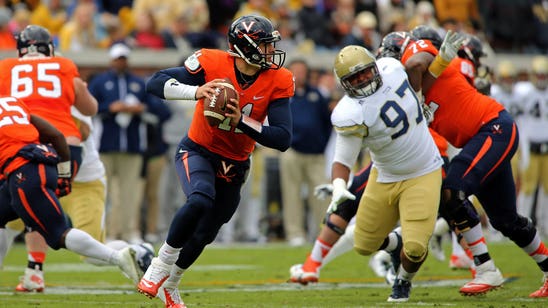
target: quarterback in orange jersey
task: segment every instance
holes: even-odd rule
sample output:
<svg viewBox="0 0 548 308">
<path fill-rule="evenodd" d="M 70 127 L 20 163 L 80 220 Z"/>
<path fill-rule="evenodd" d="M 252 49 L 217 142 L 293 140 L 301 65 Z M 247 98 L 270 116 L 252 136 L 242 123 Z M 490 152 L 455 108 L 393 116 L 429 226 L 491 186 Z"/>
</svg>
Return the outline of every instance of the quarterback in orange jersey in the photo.
<svg viewBox="0 0 548 308">
<path fill-rule="evenodd" d="M 439 77 L 428 90 L 423 90 L 425 102 L 433 116 L 431 127 L 461 150 L 450 162 L 448 173 L 443 183 L 441 212 L 462 234 L 474 256 L 476 275 L 474 279 L 463 286 L 459 291 L 465 295 L 473 295 L 482 294 L 501 286 L 504 281 L 502 275 L 490 258 L 478 217 L 467 197 L 474 194 L 481 203 L 493 227 L 512 240 L 530 256 L 544 273 L 545 282 L 540 289 L 530 294 L 530 297 L 548 297 L 548 250 L 541 241 L 535 227 L 529 219 L 518 214 L 516 210 L 516 196 L 510 161 L 516 150 L 519 140 L 516 124 L 503 106 L 493 99 L 478 92 L 460 72 L 460 61 L 438 61 L 436 65 L 432 65 L 438 53 L 435 35 L 428 29 L 422 28 L 411 31 L 419 40 L 407 48 L 402 57 L 402 61 L 405 65 L 415 90 L 421 90 L 421 77 L 425 72 Z"/>
<path fill-rule="evenodd" d="M 70 149 L 70 161 L 65 163 L 60 170 L 57 193 L 59 197 L 70 193 L 71 187 L 71 181 L 77 172 L 82 160 L 81 134 L 71 115 L 71 106 L 75 106 L 82 114 L 91 116 L 97 112 L 97 103 L 95 99 L 88 91 L 86 85 L 81 79 L 75 65 L 71 60 L 61 57 L 55 57 L 51 36 L 45 28 L 34 25 L 28 25 L 17 37 L 18 58 L 8 58 L 0 61 L 0 94 L 7 95 L 21 99 L 26 103 L 32 113 L 41 117 L 46 120 L 64 134 Z M 36 232 L 30 232 L 25 235 L 29 256 L 29 260 L 24 281 L 29 281 L 28 271 L 42 271 L 42 266 L 47 248 L 45 243 Z M 43 283 L 35 287 L 23 283 L 18 285 L 16 291 L 32 291 L 36 289 L 43 289 Z M 9 224 L 14 229 L 18 229 L 16 221 Z"/>
<path fill-rule="evenodd" d="M 68 226 L 64 213 L 55 192 L 57 185 L 58 172 L 70 158 L 70 153 L 65 139 L 60 131 L 46 121 L 32 114 L 29 108 L 19 98 L 9 97 L 0 97 L 0 166 L 2 183 L 0 187 L 0 268 L 8 247 L 5 235 L 5 230 L 6 223 L 19 217 L 24 221 L 25 225 L 40 233 L 52 249 L 57 250 L 61 248 L 65 248 L 81 255 L 102 260 L 113 265 L 118 265 L 125 274 L 136 283 L 139 276 L 138 265 L 134 257 L 135 251 L 129 247 L 119 251 L 110 248 L 93 239 L 90 235 L 80 230 Z"/>
<path fill-rule="evenodd" d="M 185 307 L 177 289 L 181 276 L 195 261 L 206 246 L 214 240 L 221 226 L 230 220 L 240 201 L 240 192 L 249 170 L 251 154 L 256 143 L 284 152 L 290 146 L 292 126 L 289 98 L 294 94 L 294 84 L 292 74 L 282 66 L 285 59 L 285 52 L 274 47 L 281 38 L 268 19 L 260 16 L 245 15 L 233 21 L 228 32 L 229 51 L 204 49 L 199 50 L 185 60 L 184 66 L 165 69 L 154 74 L 147 84 L 147 91 L 163 99 L 198 100 L 188 135 L 183 137 L 175 154 L 176 167 L 180 182 L 187 199 L 186 203 L 179 209 L 172 221 L 166 240 L 138 285 L 138 291 L 150 297 L 160 296 L 165 302 L 167 307 Z M 208 124 L 203 113 L 204 99 L 212 97 L 223 79 L 228 77 L 238 93 L 238 99 L 231 99 L 224 121 L 213 127 Z M 262 124 L 268 115 L 268 126 Z"/>
</svg>

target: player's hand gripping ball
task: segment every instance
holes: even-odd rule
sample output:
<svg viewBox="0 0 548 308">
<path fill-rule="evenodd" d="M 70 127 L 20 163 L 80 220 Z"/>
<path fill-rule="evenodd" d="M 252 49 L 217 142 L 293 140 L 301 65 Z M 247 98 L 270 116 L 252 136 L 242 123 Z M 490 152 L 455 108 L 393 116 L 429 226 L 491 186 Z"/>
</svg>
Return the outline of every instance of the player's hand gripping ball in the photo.
<svg viewBox="0 0 548 308">
<path fill-rule="evenodd" d="M 215 89 L 216 94 L 211 99 L 205 98 L 204 101 L 204 115 L 209 125 L 214 127 L 218 125 L 225 120 L 225 114 L 231 110 L 227 108 L 227 104 L 231 104 L 230 99 L 237 99 L 238 95 L 233 85 L 229 79 L 225 77 L 224 81 L 219 84 L 223 86 Z"/>
</svg>

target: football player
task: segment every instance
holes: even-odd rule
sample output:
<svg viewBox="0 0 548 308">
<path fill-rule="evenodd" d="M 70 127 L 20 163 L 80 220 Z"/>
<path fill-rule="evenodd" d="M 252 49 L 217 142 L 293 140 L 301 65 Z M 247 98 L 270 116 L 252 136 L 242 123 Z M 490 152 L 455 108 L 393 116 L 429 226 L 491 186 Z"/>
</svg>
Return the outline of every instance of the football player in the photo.
<svg viewBox="0 0 548 308">
<path fill-rule="evenodd" d="M 175 99 L 198 100 L 188 134 L 182 138 L 175 156 L 177 172 L 187 200 L 173 218 L 166 240 L 138 285 L 138 291 L 150 297 L 163 296 L 168 307 L 185 307 L 177 290 L 182 275 L 195 261 L 206 246 L 214 240 L 221 226 L 230 220 L 240 201 L 240 192 L 249 170 L 251 154 L 257 142 L 266 147 L 284 151 L 290 146 L 292 126 L 289 98 L 293 95 L 295 87 L 291 73 L 283 67 L 286 53 L 275 48 L 275 44 L 282 39 L 269 20 L 261 16 L 245 15 L 233 21 L 228 32 L 229 51 L 201 49 L 186 59 L 184 66 L 165 69 L 155 73 L 147 84 L 147 91 L 163 99 Z M 205 97 L 211 99 L 223 78 L 229 78 L 239 95 L 239 99 L 232 99 L 225 120 L 215 127 L 209 126 L 203 114 Z M 268 125 L 262 125 L 268 115 Z"/>
<path fill-rule="evenodd" d="M 438 150 L 429 132 L 419 99 L 411 88 L 403 66 L 394 58 L 382 58 L 378 60 L 365 48 L 351 45 L 340 50 L 335 59 L 334 71 L 346 94 L 338 103 L 332 114 L 332 122 L 337 133 L 334 161 L 332 165 L 333 193 L 328 212 L 336 211 L 339 204 L 348 199 L 352 200 L 356 198 L 347 188 L 350 171 L 356 161 L 362 147 L 368 147 L 373 165 L 356 214 L 356 224 L 354 234 L 354 247 L 361 255 L 369 255 L 380 249 L 401 251 L 397 261 L 402 263 L 394 265 L 398 270 L 388 302 L 401 302 L 409 300 L 411 281 L 426 258 L 428 243 L 434 228 L 441 191 L 432 188 L 441 187 L 442 172 L 441 167 L 443 163 Z M 453 52 L 441 55 L 454 57 L 460 45 L 458 36 L 449 31 L 446 51 L 453 48 Z M 391 233 L 399 219 L 402 233 Z"/>
<path fill-rule="evenodd" d="M 414 89 L 418 91 L 422 90 L 425 96 L 425 103 L 434 115 L 430 126 L 461 151 L 451 160 L 447 176 L 443 183 L 441 211 L 463 236 L 472 251 L 476 268 L 476 275 L 474 279 L 463 286 L 459 291 L 464 295 L 479 295 L 500 287 L 505 280 L 488 253 L 479 217 L 468 200 L 468 196 L 475 195 L 481 203 L 493 227 L 512 240 L 530 256 L 544 273 L 545 282 L 539 290 L 530 294 L 531 297 L 548 297 L 548 252 L 531 220 L 518 214 L 516 210 L 516 193 L 510 161 L 518 146 L 518 134 L 515 122 L 502 105 L 490 97 L 480 94 L 461 74 L 458 67 L 459 61 L 439 61 L 434 65 L 438 52 L 443 52 L 443 47 L 437 47 L 429 36 L 411 31 L 419 40 L 407 48 L 402 57 Z M 422 75 L 428 71 L 438 78 L 425 90 L 421 84 Z"/>
<path fill-rule="evenodd" d="M 0 69 L 3 73 L 0 77 L 0 93 L 22 99 L 28 106 L 32 113 L 42 117 L 52 124 L 63 133 L 69 145 L 71 161 L 66 163 L 59 171 L 59 187 L 56 194 L 60 197 L 70 193 L 71 183 L 81 164 L 82 158 L 82 135 L 71 115 L 71 105 L 85 115 L 92 116 L 97 112 L 97 102 L 87 89 L 85 82 L 80 77 L 76 65 L 68 58 L 54 57 L 54 49 L 51 36 L 47 29 L 34 25 L 28 25 L 17 37 L 18 58 L 7 58 L 0 61 Z M 44 289 L 42 266 L 46 256 L 47 245 L 39 233 L 30 231 L 25 234 L 28 254 L 28 262 L 23 281 L 32 281 L 32 274 L 42 278 L 39 285 L 34 288 L 29 289 L 30 285 L 19 284 L 15 290 L 24 292 Z M 18 229 L 17 222 L 13 222 L 8 226 L 12 229 Z"/>
<path fill-rule="evenodd" d="M 80 229 L 69 227 L 56 193 L 58 186 L 57 181 L 58 175 L 68 163 L 70 169 L 70 151 L 63 134 L 48 122 L 32 114 L 31 110 L 20 100 L 14 97 L 0 97 L 0 172 L 0 180 L 2 184 L 0 188 L 0 267 L 6 252 L 5 223 L 20 217 L 27 227 L 40 233 L 46 241 L 48 246 L 55 250 L 65 248 L 81 255 L 101 260 L 109 264 L 119 266 L 123 273 L 135 283 L 139 280 L 138 264 L 134 258 L 135 252 L 130 246 L 120 250 L 115 250 L 102 244 Z M 48 145 L 52 144 L 53 148 Z"/>
<path fill-rule="evenodd" d="M 548 235 L 548 211 L 547 207 L 548 197 L 548 86 L 548 56 L 537 56 L 532 59 L 530 75 L 530 81 L 516 84 L 516 93 L 518 101 L 522 103 L 523 113 L 520 123 L 520 138 L 520 158 L 521 186 L 518 204 L 525 217 L 535 217 L 537 226 L 544 235 Z M 539 190 L 535 214 L 532 210 L 536 189 Z"/>
</svg>

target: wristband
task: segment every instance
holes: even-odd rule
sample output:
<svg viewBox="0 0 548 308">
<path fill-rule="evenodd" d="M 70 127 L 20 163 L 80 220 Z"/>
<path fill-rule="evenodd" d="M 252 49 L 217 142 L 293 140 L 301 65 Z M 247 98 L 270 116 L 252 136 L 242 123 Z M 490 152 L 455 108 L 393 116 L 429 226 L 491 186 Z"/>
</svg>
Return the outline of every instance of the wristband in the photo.
<svg viewBox="0 0 548 308">
<path fill-rule="evenodd" d="M 432 62 L 428 68 L 428 70 L 432 76 L 436 78 L 440 76 L 450 63 L 451 62 L 444 59 L 438 54 Z"/>
<path fill-rule="evenodd" d="M 61 177 L 70 177 L 71 173 L 71 162 L 69 161 L 65 161 L 57 164 L 57 168 L 58 176 Z"/>
</svg>

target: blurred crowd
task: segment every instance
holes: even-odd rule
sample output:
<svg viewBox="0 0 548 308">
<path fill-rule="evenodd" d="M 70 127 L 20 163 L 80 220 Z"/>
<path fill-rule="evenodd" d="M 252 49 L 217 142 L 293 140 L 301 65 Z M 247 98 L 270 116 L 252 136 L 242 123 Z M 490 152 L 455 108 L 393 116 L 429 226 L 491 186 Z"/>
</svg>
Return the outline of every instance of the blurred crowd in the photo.
<svg viewBox="0 0 548 308">
<path fill-rule="evenodd" d="M 246 14 L 260 14 L 273 21 L 284 39 L 281 47 L 290 53 L 296 51 L 308 53 L 323 49 L 335 50 L 349 44 L 359 44 L 376 51 L 383 36 L 392 31 L 406 31 L 420 24 L 429 25 L 439 30 L 441 35 L 448 29 L 456 29 L 477 35 L 492 46 L 496 52 L 527 53 L 548 53 L 548 2 L 544 0 L 518 1 L 508 0 L 430 0 L 229 0 L 64 0 L 0 0 L 0 49 L 13 49 L 15 41 L 11 38 L 28 24 L 38 24 L 51 31 L 59 52 L 78 51 L 90 48 L 107 48 L 118 42 L 123 42 L 135 48 L 161 49 L 174 48 L 183 51 L 202 48 L 225 48 L 226 30 L 233 18 Z"/>
<path fill-rule="evenodd" d="M 174 100 L 166 104 L 170 110 L 153 110 L 155 99 L 142 93 L 145 78 L 132 73 L 127 61 L 134 49 L 176 49 L 184 55 L 201 48 L 227 49 L 226 30 L 235 17 L 250 14 L 260 14 L 272 20 L 283 38 L 277 46 L 296 59 L 321 50 L 335 51 L 349 44 L 364 46 L 375 53 L 384 35 L 393 31 L 406 31 L 418 25 L 428 25 L 438 30 L 442 37 L 448 29 L 474 34 L 482 40 L 485 48 L 495 52 L 539 54 L 548 54 L 548 1 L 470 0 L 439 0 L 427 1 L 393 0 L 108 0 L 0 0 L 0 50 L 16 50 L 15 35 L 29 24 L 41 25 L 51 32 L 57 52 L 75 52 L 91 49 L 109 49 L 110 63 L 109 71 L 90 77 L 90 89 L 99 102 L 101 112 L 94 118 L 98 128 L 94 133 L 102 159 L 106 166 L 109 182 L 119 187 L 109 187 L 109 206 L 132 203 L 142 204 L 136 230 L 118 220 L 107 221 L 107 236 L 108 240 L 123 239 L 135 244 L 144 241 L 155 243 L 164 238 L 171 219 L 177 208 L 184 204 L 184 196 L 174 173 L 173 154 L 180 139 L 188 128 L 194 104 Z M 251 179 L 243 191 L 242 204 L 233 219 L 221 229 L 217 241 L 227 243 L 235 241 L 258 242 L 269 240 L 287 240 L 292 246 L 299 246 L 314 239 L 327 204 L 321 204 L 312 197 L 315 184 L 329 182 L 329 169 L 333 143 L 328 130 L 321 137 L 314 128 L 321 122 L 303 121 L 304 117 L 294 117 L 295 126 L 304 130 L 293 134 L 301 137 L 301 141 L 296 141 L 281 162 L 280 155 L 258 146 L 254 155 Z M 342 94 L 331 71 L 311 67 L 302 59 L 288 64 L 295 76 L 300 76 L 294 101 L 320 101 L 331 110 Z M 512 89 L 518 81 L 528 81 L 528 72 L 504 62 L 489 73 L 493 83 Z M 141 172 L 114 174 L 112 168 L 120 163 L 109 160 L 110 152 L 121 153 L 121 162 L 130 163 L 127 154 L 138 154 L 139 158 L 131 169 L 137 169 Z M 108 147 L 105 140 L 122 132 L 130 134 L 135 129 L 135 145 L 129 137 L 127 144 Z M 120 101 L 136 109 L 132 113 L 112 111 L 107 102 Z M 307 142 L 322 137 L 320 148 L 301 156 L 302 149 L 312 150 Z M 318 173 L 286 174 L 308 164 Z M 538 182 L 527 190 L 531 212 L 533 193 L 537 193 Z M 289 206 L 301 208 L 295 212 L 282 211 L 287 202 L 300 202 Z M 127 222 L 128 209 L 120 207 L 118 217 Z M 304 110 L 292 110 L 295 114 L 311 114 Z M 512 108 L 502 96 L 500 102 Z M 288 188 L 292 188 L 291 196 L 287 196 Z M 325 115 L 327 110 L 315 110 Z M 130 77 L 120 78 L 122 72 Z M 548 226 L 543 231 L 548 236 Z"/>
</svg>

